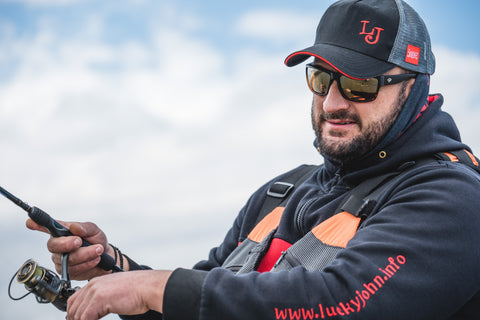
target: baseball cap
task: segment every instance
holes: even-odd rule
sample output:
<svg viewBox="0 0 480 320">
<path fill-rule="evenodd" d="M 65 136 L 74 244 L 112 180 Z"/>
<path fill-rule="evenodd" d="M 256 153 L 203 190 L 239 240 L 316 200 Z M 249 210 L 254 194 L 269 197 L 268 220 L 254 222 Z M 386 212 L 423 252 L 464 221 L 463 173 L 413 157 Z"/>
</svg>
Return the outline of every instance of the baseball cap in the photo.
<svg viewBox="0 0 480 320">
<path fill-rule="evenodd" d="M 318 26 L 314 45 L 291 54 L 285 59 L 285 64 L 290 67 L 298 64 L 313 56 L 322 60 L 349 77 L 363 79 L 380 75 L 397 66 L 416 72 L 426 74 L 433 74 L 435 70 L 435 58 L 431 50 L 431 44 L 429 34 L 424 22 L 417 12 L 404 1 L 400 0 L 342 0 L 336 2 L 329 7 L 322 17 Z"/>
</svg>

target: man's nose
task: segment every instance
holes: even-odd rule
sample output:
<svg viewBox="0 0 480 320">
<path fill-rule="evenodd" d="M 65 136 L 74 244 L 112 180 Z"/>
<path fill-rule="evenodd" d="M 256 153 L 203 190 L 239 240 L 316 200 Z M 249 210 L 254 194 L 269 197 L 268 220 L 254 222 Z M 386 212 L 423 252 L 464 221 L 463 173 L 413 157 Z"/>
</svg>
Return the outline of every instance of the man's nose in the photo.
<svg viewBox="0 0 480 320">
<path fill-rule="evenodd" d="M 342 95 L 339 90 L 338 85 L 336 80 L 334 80 L 331 85 L 327 94 L 324 101 L 323 106 L 324 112 L 329 113 L 333 113 L 341 109 L 347 109 L 349 106 L 349 101 L 345 99 Z"/>
</svg>

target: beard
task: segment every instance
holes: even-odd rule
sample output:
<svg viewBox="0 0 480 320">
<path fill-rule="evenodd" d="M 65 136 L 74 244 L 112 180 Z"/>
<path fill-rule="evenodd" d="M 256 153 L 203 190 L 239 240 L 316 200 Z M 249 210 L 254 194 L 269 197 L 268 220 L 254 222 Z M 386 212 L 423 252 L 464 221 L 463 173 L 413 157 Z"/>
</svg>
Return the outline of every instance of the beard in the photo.
<svg viewBox="0 0 480 320">
<path fill-rule="evenodd" d="M 383 118 L 364 126 L 357 114 L 353 114 L 346 110 L 340 110 L 334 113 L 328 113 L 322 112 L 317 119 L 314 118 L 312 105 L 312 125 L 316 135 L 318 150 L 323 156 L 335 161 L 342 163 L 346 163 L 358 159 L 374 148 L 382 139 L 395 122 L 407 99 L 406 93 L 407 83 L 403 82 L 397 98 L 393 103 L 393 107 L 390 113 L 385 115 Z M 335 142 L 329 141 L 323 137 L 322 123 L 328 120 L 333 120 L 335 119 L 352 119 L 359 127 L 360 133 L 349 141 L 341 142 Z M 341 137 L 342 133 L 333 131 L 328 133 L 332 136 Z"/>
</svg>

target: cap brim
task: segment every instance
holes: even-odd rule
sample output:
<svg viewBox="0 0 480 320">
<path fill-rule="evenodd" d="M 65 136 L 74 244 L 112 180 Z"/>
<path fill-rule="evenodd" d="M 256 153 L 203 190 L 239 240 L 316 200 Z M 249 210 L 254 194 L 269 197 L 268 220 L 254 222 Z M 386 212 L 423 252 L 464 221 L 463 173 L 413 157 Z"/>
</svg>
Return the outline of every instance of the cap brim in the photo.
<svg viewBox="0 0 480 320">
<path fill-rule="evenodd" d="M 296 52 L 289 55 L 285 60 L 285 64 L 290 67 L 291 67 L 303 62 L 311 57 L 319 58 L 343 74 L 351 78 L 364 79 L 380 75 L 394 68 L 396 65 L 353 51 L 348 49 L 326 44 L 318 44 Z"/>
</svg>

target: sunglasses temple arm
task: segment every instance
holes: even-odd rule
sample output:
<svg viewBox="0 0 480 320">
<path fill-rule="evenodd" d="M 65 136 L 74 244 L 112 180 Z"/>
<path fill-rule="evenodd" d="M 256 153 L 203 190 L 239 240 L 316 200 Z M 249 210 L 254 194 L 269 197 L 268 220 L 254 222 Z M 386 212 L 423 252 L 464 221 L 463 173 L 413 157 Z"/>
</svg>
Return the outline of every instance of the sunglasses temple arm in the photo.
<svg viewBox="0 0 480 320">
<path fill-rule="evenodd" d="M 390 75 L 380 76 L 379 82 L 380 86 L 388 85 L 393 84 L 400 83 L 402 82 L 416 77 L 418 75 L 415 73 L 406 73 L 408 74 Z"/>
</svg>

